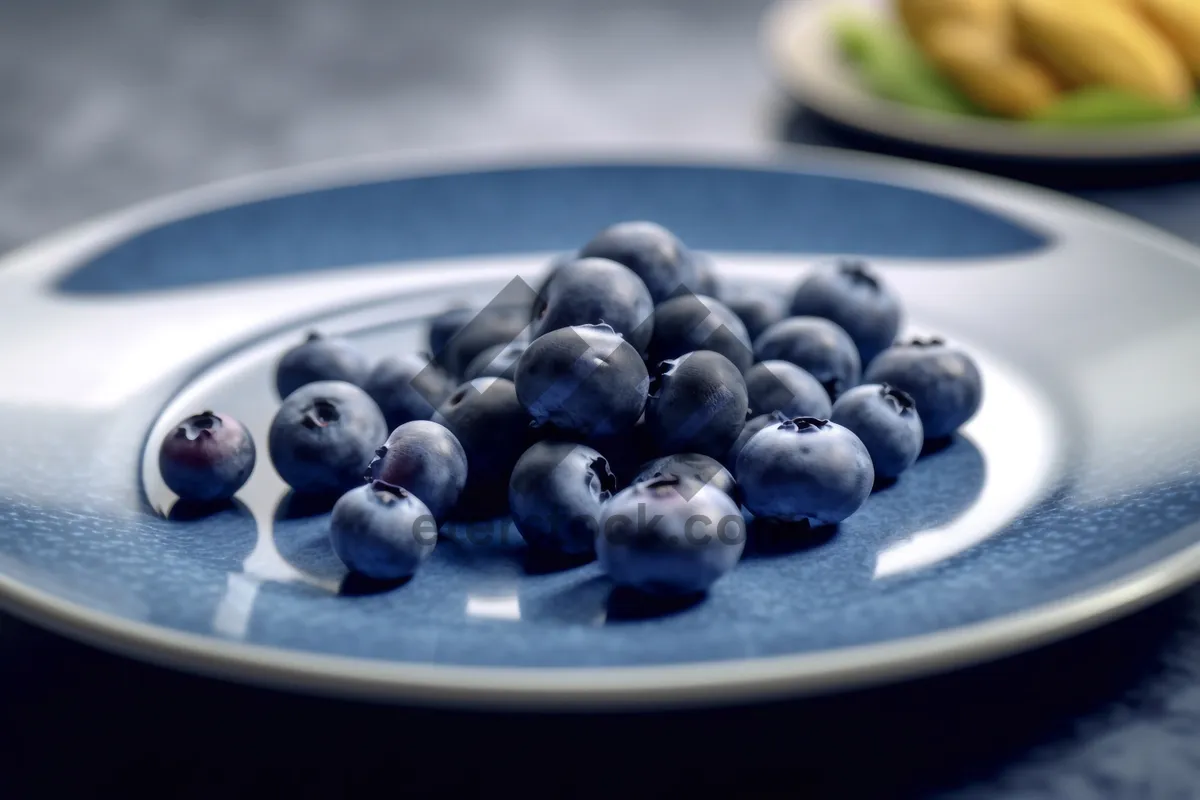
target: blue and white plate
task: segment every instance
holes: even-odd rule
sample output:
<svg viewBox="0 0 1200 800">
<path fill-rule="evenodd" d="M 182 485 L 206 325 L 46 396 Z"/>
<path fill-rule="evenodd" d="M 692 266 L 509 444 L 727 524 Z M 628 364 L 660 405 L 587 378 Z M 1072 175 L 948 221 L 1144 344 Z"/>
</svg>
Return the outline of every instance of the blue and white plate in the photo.
<svg viewBox="0 0 1200 800">
<path fill-rule="evenodd" d="M 9 610 L 68 635 L 141 658 L 240 680 L 331 693 L 420 702 L 555 708 L 711 704 L 889 681 L 995 657 L 1069 635 L 1145 605 L 1200 576 L 1200 363 L 1200 252 L 1139 223 L 1059 195 L 946 169 L 814 150 L 764 153 L 479 160 L 450 165 L 377 158 L 257 177 L 154 202 L 29 246 L 0 262 L 0 596 Z M 534 280 L 552 254 L 579 245 L 608 222 L 641 218 L 659 221 L 716 258 L 724 285 L 788 289 L 816 256 L 854 253 L 872 259 L 906 299 L 911 331 L 942 334 L 976 353 L 986 382 L 984 407 L 947 449 L 931 454 L 822 543 L 755 548 L 702 604 L 641 619 L 616 607 L 596 564 L 556 571 L 529 569 L 511 528 L 446 539 L 416 579 L 387 593 L 356 592 L 326 542 L 326 517 L 289 500 L 262 447 L 273 408 L 272 359 L 312 326 L 353 336 L 375 355 L 417 349 L 427 317 L 456 299 L 485 303 L 516 274 Z M 155 466 L 154 449 L 168 425 L 209 406 L 243 419 L 260 443 L 260 461 L 237 506 L 194 519 L 171 506 Z"/>
</svg>

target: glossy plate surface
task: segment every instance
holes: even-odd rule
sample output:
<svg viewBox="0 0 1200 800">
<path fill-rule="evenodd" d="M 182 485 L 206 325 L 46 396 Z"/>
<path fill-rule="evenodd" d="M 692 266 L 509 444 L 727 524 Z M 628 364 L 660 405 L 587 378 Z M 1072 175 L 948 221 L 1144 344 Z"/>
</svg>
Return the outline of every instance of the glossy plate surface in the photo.
<svg viewBox="0 0 1200 800">
<path fill-rule="evenodd" d="M 1200 120 L 1096 130 L 1059 130 L 1034 128 L 1022 123 L 929 112 L 879 98 L 866 90 L 850 65 L 841 56 L 829 21 L 841 12 L 863 12 L 891 17 L 893 0 L 780 0 L 763 18 L 762 45 L 777 79 L 796 100 L 832 120 L 882 137 L 976 155 L 1068 162 L 1117 162 L 1193 158 L 1200 154 Z"/>
<path fill-rule="evenodd" d="M 0 266 L 0 597 L 10 609 L 63 632 L 139 657 L 248 681 L 388 699 L 534 707 L 706 704 L 892 680 L 1029 647 L 1125 613 L 1191 581 L 1200 573 L 1200 428 L 1191 420 L 1200 400 L 1194 353 L 1200 342 L 1200 255 L 1182 243 L 1122 217 L 1052 194 L 944 169 L 810 150 L 765 153 L 542 158 L 435 165 L 383 158 L 256 177 L 149 204 L 13 253 Z M 516 275 L 534 281 L 551 253 L 580 244 L 604 224 L 624 218 L 655 218 L 716 257 L 725 286 L 786 290 L 816 256 L 845 252 L 872 258 L 906 300 L 910 332 L 941 334 L 976 353 L 985 377 L 985 406 L 950 446 L 927 457 L 823 542 L 760 542 L 701 605 L 646 618 L 616 604 L 596 564 L 550 572 L 527 565 L 519 536 L 505 524 L 451 530 L 419 576 L 391 592 L 364 593 L 344 573 L 325 540 L 326 516 L 289 499 L 266 454 L 265 431 L 276 406 L 271 383 L 272 360 L 311 327 L 353 336 L 375 355 L 418 349 L 427 317 L 453 301 L 487 302 Z M 156 442 L 177 419 L 211 406 L 244 420 L 259 443 L 260 463 L 235 507 L 195 519 L 173 504 L 155 469 Z"/>
</svg>

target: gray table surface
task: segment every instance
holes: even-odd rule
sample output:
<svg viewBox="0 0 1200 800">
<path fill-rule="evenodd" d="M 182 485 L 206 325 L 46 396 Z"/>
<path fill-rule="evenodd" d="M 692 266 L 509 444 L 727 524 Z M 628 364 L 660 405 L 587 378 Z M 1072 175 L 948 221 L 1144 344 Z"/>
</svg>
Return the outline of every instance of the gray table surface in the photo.
<svg viewBox="0 0 1200 800">
<path fill-rule="evenodd" d="M 1170 798 L 1200 797 L 1200 590 L 1194 590 L 1120 624 L 1052 649 L 960 674 L 848 697 L 705 714 L 610 720 L 495 718 L 373 708 L 246 689 L 133 664 L 0 617 L 0 706 L 10 739 L 0 779 L 38 797 L 63 778 L 86 790 L 153 781 L 163 796 L 244 796 L 265 791 L 336 796 L 383 776 L 395 790 L 651 793 L 698 788 L 797 796 L 1109 797 Z M 731 145 L 784 139 L 887 150 L 886 144 L 853 138 L 790 106 L 773 85 L 755 41 L 763 0 L 439 0 L 400 2 L 286 0 L 98 0 L 51 3 L 11 0 L 0 5 L 0 250 L 9 248 L 85 218 L 160 194 L 243 173 L 333 157 L 408 148 L 545 143 L 589 145 L 663 144 Z M 980 164 L 1078 192 L 1200 243 L 1200 184 L 1191 165 L 1078 174 Z"/>
</svg>

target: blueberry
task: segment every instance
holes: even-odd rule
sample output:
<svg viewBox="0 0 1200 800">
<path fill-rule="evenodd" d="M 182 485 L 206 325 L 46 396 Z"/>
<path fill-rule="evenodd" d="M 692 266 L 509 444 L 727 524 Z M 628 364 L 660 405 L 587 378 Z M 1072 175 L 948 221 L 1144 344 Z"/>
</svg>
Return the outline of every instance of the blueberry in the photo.
<svg viewBox="0 0 1200 800">
<path fill-rule="evenodd" d="M 896 478 L 915 462 L 920 453 L 924 439 L 923 428 L 912 399 L 907 393 L 886 385 L 865 384 L 854 388 L 842 395 L 834 405 L 830 420 L 853 432 L 861 440 L 871 456 L 876 477 Z"/>
<path fill-rule="evenodd" d="M 427 420 L 453 389 L 452 381 L 439 367 L 420 356 L 414 354 L 405 356 L 385 358 L 378 362 L 365 381 L 363 387 L 383 412 L 388 428 L 393 429 L 413 420 Z"/>
<path fill-rule="evenodd" d="M 872 383 L 886 383 L 910 395 L 915 403 L 927 440 L 948 437 L 975 415 L 982 402 L 982 377 L 973 359 L 959 348 L 947 345 L 940 338 L 926 340 L 919 339 L 892 347 L 877 356 L 867 371 L 866 380 Z"/>
<path fill-rule="evenodd" d="M 344 339 L 324 336 L 315 331 L 308 334 L 304 342 L 286 351 L 277 363 L 275 380 L 277 393 L 282 400 L 302 386 L 321 381 L 342 381 L 360 386 L 365 382 L 371 369 L 369 358 L 354 344 Z"/>
<path fill-rule="evenodd" d="M 689 293 L 676 297 L 657 306 L 654 311 L 654 334 L 650 342 L 648 362 L 655 364 L 698 350 L 709 350 L 719 353 L 732 362 L 739 371 L 746 371 L 752 364 L 754 359 L 751 341 L 741 320 L 723 304 L 712 298 Z"/>
<path fill-rule="evenodd" d="M 892 344 L 900 328 L 902 312 L 899 298 L 864 261 L 853 259 L 839 259 L 817 265 L 800 283 L 793 294 L 790 310 L 791 316 L 814 316 L 828 319 L 838 324 L 848 333 L 858 349 L 861 363 L 868 364 L 874 357 Z"/>
<path fill-rule="evenodd" d="M 670 231 L 655 223 L 642 221 L 616 223 L 597 234 L 579 253 L 581 258 L 605 258 L 625 265 L 642 279 L 656 304 L 669 299 L 680 286 L 692 286 L 694 281 L 694 266 L 688 250 Z"/>
<path fill-rule="evenodd" d="M 552 281 L 562 267 L 579 259 L 579 251 L 571 251 L 556 254 L 548 264 L 534 291 L 534 299 L 531 309 L 530 320 L 535 319 L 540 311 L 540 302 L 545 295 Z"/>
<path fill-rule="evenodd" d="M 653 327 L 654 306 L 650 294 L 642 280 L 628 268 L 616 262 L 600 258 L 584 258 L 559 267 L 553 281 L 544 291 L 537 303 L 534 336 L 577 325 L 606 324 L 633 346 L 639 354 L 644 353 L 649 343 Z"/>
<path fill-rule="evenodd" d="M 501 377 L 512 381 L 515 377 L 516 364 L 530 343 L 527 335 L 521 334 L 508 343 L 495 345 L 479 354 L 467 367 L 463 376 L 465 381 L 470 381 L 480 377 Z"/>
<path fill-rule="evenodd" d="M 755 416 L 780 411 L 789 418 L 800 416 L 828 418 L 832 407 L 829 396 L 822 384 L 805 370 L 788 361 L 768 360 L 756 364 L 745 373 L 745 378 L 749 400 L 750 413 Z"/>
<path fill-rule="evenodd" d="M 449 339 L 441 350 L 434 351 L 434 360 L 455 378 L 463 378 L 468 367 L 475 358 L 485 351 L 497 345 L 507 345 L 520 337 L 529 323 L 525 320 L 528 308 L 519 309 L 499 298 L 496 302 L 480 311 Z"/>
<path fill-rule="evenodd" d="M 272 461 L 281 478 L 298 493 L 309 494 L 342 493 L 362 483 L 364 472 L 372 460 L 375 450 L 386 439 L 388 432 L 382 412 L 366 392 L 354 385 L 338 381 L 322 381 L 305 385 L 288 396 L 278 410 L 270 426 L 268 442 Z"/>
<path fill-rule="evenodd" d="M 445 426 L 432 421 L 420 420 L 406 423 L 396 428 L 377 451 L 367 471 L 367 480 L 379 480 L 394 486 L 401 486 L 421 500 L 439 523 L 445 520 L 457 504 L 467 481 L 468 462 L 466 452 L 456 437 Z"/>
<path fill-rule="evenodd" d="M 596 450 L 586 446 L 559 442 L 538 442 L 521 456 L 514 468 L 509 486 L 509 504 L 515 526 L 530 547 L 573 555 L 587 554 L 593 550 L 603 504 L 616 490 L 617 482 L 606 459 Z"/>
<path fill-rule="evenodd" d="M 720 282 L 717 273 L 715 264 L 711 256 L 702 251 L 690 250 L 689 252 L 693 266 L 693 281 L 689 288 L 691 293 L 721 299 L 722 294 Z"/>
<path fill-rule="evenodd" d="M 643 464 L 655 458 L 657 454 L 643 416 L 632 430 L 602 437 L 593 437 L 588 440 L 588 445 L 600 452 L 605 457 L 611 471 L 617 476 L 619 487 L 623 488 L 631 483 Z M 554 434 L 556 440 L 571 441 L 572 434 Z"/>
<path fill-rule="evenodd" d="M 502 378 L 479 378 L 459 387 L 435 413 L 433 420 L 447 427 L 458 440 L 466 453 L 468 463 L 467 482 L 461 496 L 461 501 L 451 516 L 464 520 L 492 518 L 506 513 L 509 481 L 516 461 L 536 439 L 529 416 L 518 400 L 514 384 Z"/>
<path fill-rule="evenodd" d="M 737 438 L 746 421 L 748 401 L 744 379 L 733 363 L 719 353 L 701 350 L 662 363 L 646 408 L 646 424 L 660 455 L 679 453 L 697 453 L 715 458 L 724 456 Z"/>
<path fill-rule="evenodd" d="M 428 334 L 428 345 L 430 354 L 440 354 L 444 352 L 451 339 L 463 329 L 477 314 L 479 310 L 466 306 L 455 306 L 442 312 L 430 320 Z"/>
<path fill-rule="evenodd" d="M 595 548 L 601 565 L 615 585 L 653 594 L 691 594 L 703 592 L 737 565 L 745 545 L 745 522 L 733 500 L 715 486 L 676 476 L 665 476 L 634 484 L 605 503 Z"/>
<path fill-rule="evenodd" d="M 204 411 L 180 422 L 163 440 L 159 454 L 159 471 L 167 487 L 183 500 L 206 502 L 228 500 L 245 484 L 253 470 L 256 460 L 256 449 L 250 434 L 240 422 L 227 415 Z"/>
<path fill-rule="evenodd" d="M 751 341 L 755 341 L 767 328 L 785 318 L 784 302 L 776 296 L 765 292 L 760 292 L 729 299 L 725 301 L 728 308 L 735 313 L 744 324 Z"/>
<path fill-rule="evenodd" d="M 334 506 L 330 520 L 330 539 L 334 552 L 350 571 L 375 580 L 393 581 L 411 577 L 434 550 L 437 542 L 437 526 L 428 508 L 415 496 L 402 488 L 377 482 L 363 485 L 343 495 Z"/>
<path fill-rule="evenodd" d="M 839 325 L 826 319 L 808 316 L 787 318 L 771 326 L 759 336 L 754 345 L 755 356 L 758 361 L 779 360 L 788 361 L 806 370 L 822 384 L 831 400 L 835 401 L 841 393 L 858 384 L 862 370 L 857 348 L 848 334 Z"/>
<path fill-rule="evenodd" d="M 730 496 L 736 503 L 741 499 L 733 475 L 715 459 L 696 453 L 680 453 L 658 458 L 643 464 L 633 483 L 638 483 L 662 476 L 672 476 L 688 479 L 713 486 Z"/>
<path fill-rule="evenodd" d="M 636 350 L 606 325 L 583 325 L 552 331 L 537 338 L 521 357 L 516 370 L 516 390 L 522 404 L 538 426 L 551 425 L 560 430 L 573 432 L 585 438 L 608 436 L 632 429 L 645 408 L 649 380 L 645 365 Z"/>
<path fill-rule="evenodd" d="M 787 421 L 789 418 L 781 412 L 777 411 L 757 416 L 747 421 L 738 437 L 725 456 L 723 462 L 727 468 L 731 470 L 735 468 L 738 456 L 745 445 L 754 435 L 769 425 Z"/>
<path fill-rule="evenodd" d="M 735 473 L 747 509 L 758 517 L 795 522 L 807 520 L 817 524 L 833 524 L 843 521 L 863 505 L 870 493 L 874 482 L 874 472 L 870 456 L 864 444 L 848 429 L 823 419 L 799 417 L 763 428 L 746 443 L 737 458 Z"/>
</svg>

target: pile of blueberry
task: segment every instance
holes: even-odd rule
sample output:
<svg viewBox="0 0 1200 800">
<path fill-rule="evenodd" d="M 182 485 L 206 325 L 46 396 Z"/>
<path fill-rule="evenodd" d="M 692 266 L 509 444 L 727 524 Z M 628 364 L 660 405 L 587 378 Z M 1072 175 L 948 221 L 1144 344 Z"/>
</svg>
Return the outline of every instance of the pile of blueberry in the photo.
<svg viewBox="0 0 1200 800">
<path fill-rule="evenodd" d="M 382 581 L 409 578 L 431 553 L 446 522 L 510 517 L 530 549 L 575 558 L 596 557 L 616 585 L 656 594 L 700 593 L 736 565 L 745 546 L 747 521 L 834 525 L 854 514 L 878 485 L 895 479 L 916 461 L 926 441 L 947 438 L 976 413 L 982 399 L 981 376 L 970 355 L 937 339 L 896 342 L 903 315 L 896 294 L 863 261 L 840 259 L 818 264 L 798 283 L 787 306 L 778 296 L 727 293 L 719 283 L 708 258 L 653 222 L 624 222 L 605 229 L 579 251 L 554 259 L 540 286 L 481 309 L 451 308 L 433 319 L 428 332 L 429 352 L 384 359 L 375 365 L 349 341 L 313 334 L 280 357 L 275 378 L 281 404 L 270 427 L 268 449 L 277 474 L 297 493 L 336 497 L 329 524 L 333 549 L 351 571 Z M 206 411 L 181 422 L 162 442 L 159 468 L 168 487 L 185 500 L 229 499 L 244 485 L 255 464 L 255 447 L 245 427 L 229 416 Z"/>
</svg>

